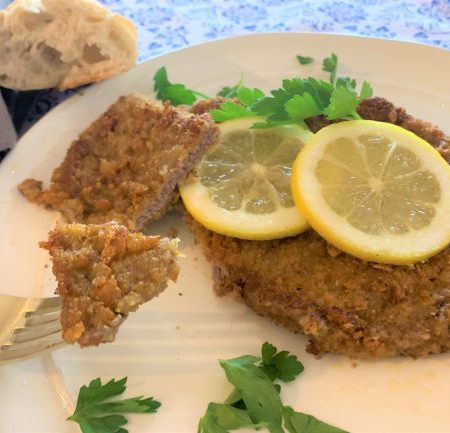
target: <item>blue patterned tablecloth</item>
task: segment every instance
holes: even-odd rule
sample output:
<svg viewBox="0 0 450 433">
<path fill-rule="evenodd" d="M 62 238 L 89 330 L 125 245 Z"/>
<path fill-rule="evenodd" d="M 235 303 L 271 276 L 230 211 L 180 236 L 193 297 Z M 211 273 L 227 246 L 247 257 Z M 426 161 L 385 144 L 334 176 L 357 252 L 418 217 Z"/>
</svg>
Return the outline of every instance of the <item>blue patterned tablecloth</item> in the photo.
<svg viewBox="0 0 450 433">
<path fill-rule="evenodd" d="M 250 1 L 234 0 L 100 0 L 105 6 L 131 19 L 138 28 L 139 40 L 139 62 L 178 49 L 203 42 L 236 35 L 261 32 L 283 31 L 288 32 L 322 32 L 369 36 L 417 42 L 450 49 L 450 0 L 406 0 L 402 1 L 376 0 L 257 0 Z M 19 133 L 24 133 L 39 117 L 68 95 L 52 92 L 38 92 L 33 105 L 21 127 Z"/>
<path fill-rule="evenodd" d="M 210 40 L 249 33 L 278 31 L 295 32 L 327 32 L 369 36 L 411 41 L 450 48 L 450 0 L 408 0 L 404 1 L 376 0 L 263 0 L 253 1 L 231 0 L 101 0 L 110 9 L 119 12 L 133 20 L 138 28 L 140 60 L 144 60 L 176 49 Z"/>
</svg>

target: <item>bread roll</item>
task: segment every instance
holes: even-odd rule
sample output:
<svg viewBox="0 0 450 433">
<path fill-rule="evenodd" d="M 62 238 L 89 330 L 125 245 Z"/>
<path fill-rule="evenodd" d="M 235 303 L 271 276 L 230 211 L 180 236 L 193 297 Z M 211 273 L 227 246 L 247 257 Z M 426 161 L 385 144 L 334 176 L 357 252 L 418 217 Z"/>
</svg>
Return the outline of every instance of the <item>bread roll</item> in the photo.
<svg viewBox="0 0 450 433">
<path fill-rule="evenodd" d="M 0 13 L 0 86 L 18 90 L 31 90 L 56 87 L 62 90 L 104 79 L 132 67 L 136 63 L 137 47 L 136 29 L 130 21 L 102 6 L 94 0 L 16 0 Z"/>
</svg>

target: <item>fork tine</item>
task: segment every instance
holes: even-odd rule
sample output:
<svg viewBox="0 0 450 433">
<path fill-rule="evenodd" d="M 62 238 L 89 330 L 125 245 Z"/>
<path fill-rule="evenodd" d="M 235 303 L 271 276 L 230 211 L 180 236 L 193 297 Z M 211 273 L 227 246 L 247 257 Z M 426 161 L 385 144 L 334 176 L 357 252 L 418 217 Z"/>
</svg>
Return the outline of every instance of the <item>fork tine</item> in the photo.
<svg viewBox="0 0 450 433">
<path fill-rule="evenodd" d="M 0 347 L 0 362 L 6 362 L 28 358 L 41 353 L 46 350 L 56 348 L 65 344 L 61 338 L 61 332 L 57 332 L 52 335 L 26 342 L 20 343 L 11 343 L 5 344 Z"/>
<path fill-rule="evenodd" d="M 54 296 L 52 297 L 39 299 L 39 304 L 40 308 L 47 309 L 60 309 L 61 307 L 61 298 L 58 296 Z"/>
<path fill-rule="evenodd" d="M 28 311 L 25 313 L 26 317 L 35 315 L 36 314 L 50 313 L 56 311 L 60 311 L 61 307 L 61 301 L 60 297 L 54 297 L 50 298 L 45 298 L 35 299 L 30 303 L 28 307 Z"/>
<path fill-rule="evenodd" d="M 25 314 L 25 327 L 32 327 L 37 325 L 41 325 L 47 323 L 52 322 L 58 319 L 60 314 L 59 309 L 54 311 L 48 312 L 47 311 L 41 312 L 37 311 L 32 314 Z"/>
<path fill-rule="evenodd" d="M 3 325 L 5 330 L 0 336 L 0 364 L 17 361 L 38 355 L 44 351 L 55 348 L 65 344 L 62 339 L 62 331 L 59 319 L 61 308 L 61 300 L 59 297 L 34 299 L 32 298 L 22 298 L 6 295 L 0 295 L 3 307 L 0 321 Z"/>
<path fill-rule="evenodd" d="M 61 308 L 61 302 L 59 297 L 55 297 L 53 298 L 37 299 L 29 306 L 28 311 L 25 312 L 24 316 L 26 320 L 25 326 L 32 326 L 41 324 L 53 321 L 59 316 Z"/>
<path fill-rule="evenodd" d="M 58 319 L 46 323 L 42 325 L 28 326 L 14 329 L 14 330 L 11 336 L 11 341 L 15 343 L 24 342 L 51 335 L 58 332 L 61 332 L 61 325 Z"/>
</svg>

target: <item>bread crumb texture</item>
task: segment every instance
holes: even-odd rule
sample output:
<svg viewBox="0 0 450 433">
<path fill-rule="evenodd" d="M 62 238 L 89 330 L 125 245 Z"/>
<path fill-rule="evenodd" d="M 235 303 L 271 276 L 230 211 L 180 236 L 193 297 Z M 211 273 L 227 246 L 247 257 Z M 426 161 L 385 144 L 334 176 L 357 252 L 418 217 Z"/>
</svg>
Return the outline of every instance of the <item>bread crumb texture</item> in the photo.
<svg viewBox="0 0 450 433">
<path fill-rule="evenodd" d="M 28 200 L 60 212 L 68 222 L 99 223 L 115 221 L 133 230 L 140 230 L 146 221 L 158 219 L 177 198 L 176 187 L 178 182 L 182 181 L 207 147 L 216 141 L 219 131 L 208 114 L 197 115 L 180 108 L 175 108 L 139 95 L 130 95 L 121 98 L 87 129 L 70 147 L 63 162 L 53 173 L 50 187 L 44 190 L 40 181 L 28 178 L 19 185 L 19 189 Z"/>
<path fill-rule="evenodd" d="M 53 271 L 58 283 L 56 293 L 60 295 L 62 302 L 61 320 L 64 340 L 71 344 L 77 342 L 83 347 L 113 341 L 120 325 L 130 312 L 135 311 L 143 303 L 160 294 L 167 286 L 169 280 L 176 281 L 179 272 L 178 261 L 177 241 L 155 236 L 145 236 L 140 233 L 131 233 L 123 226 L 113 223 L 101 225 L 61 224 L 49 233 L 47 241 L 39 243 L 41 247 L 48 250 L 52 259 Z"/>
</svg>

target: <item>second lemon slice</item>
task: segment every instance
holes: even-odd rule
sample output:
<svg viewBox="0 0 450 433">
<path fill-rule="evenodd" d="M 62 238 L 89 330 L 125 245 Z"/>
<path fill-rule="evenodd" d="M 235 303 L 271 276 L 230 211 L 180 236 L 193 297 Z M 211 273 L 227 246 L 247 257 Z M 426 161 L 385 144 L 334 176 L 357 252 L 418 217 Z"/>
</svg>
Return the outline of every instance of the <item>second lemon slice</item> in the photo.
<svg viewBox="0 0 450 433">
<path fill-rule="evenodd" d="M 261 118 L 244 118 L 220 123 L 221 135 L 220 142 L 204 156 L 194 172 L 180 187 L 180 193 L 184 204 L 190 214 L 203 225 L 213 231 L 238 238 L 256 240 L 276 239 L 296 234 L 308 228 L 308 224 L 295 205 L 291 193 L 290 181 L 292 165 L 303 144 L 312 134 L 300 127 L 292 125 L 266 129 L 250 129 Z"/>
<path fill-rule="evenodd" d="M 293 194 L 299 208 L 316 231 L 340 249 L 362 259 L 389 264 L 410 264 L 429 257 L 446 247 L 450 241 L 450 167 L 432 146 L 409 131 L 394 125 L 373 121 L 357 120 L 333 124 L 319 131 L 305 146 L 294 164 L 292 180 Z"/>
</svg>

